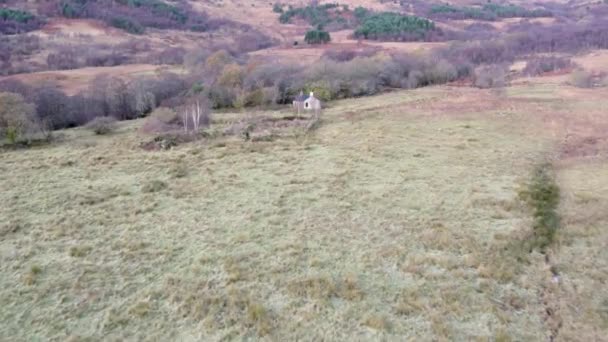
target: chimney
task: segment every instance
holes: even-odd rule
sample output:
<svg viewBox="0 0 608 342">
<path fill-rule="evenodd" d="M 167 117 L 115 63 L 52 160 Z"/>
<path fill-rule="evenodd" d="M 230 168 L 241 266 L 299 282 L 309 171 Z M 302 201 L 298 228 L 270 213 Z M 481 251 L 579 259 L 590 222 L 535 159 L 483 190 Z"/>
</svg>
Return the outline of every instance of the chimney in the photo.
<svg viewBox="0 0 608 342">
<path fill-rule="evenodd" d="M 312 91 L 310 93 L 310 97 L 314 97 L 314 95 Z"/>
</svg>

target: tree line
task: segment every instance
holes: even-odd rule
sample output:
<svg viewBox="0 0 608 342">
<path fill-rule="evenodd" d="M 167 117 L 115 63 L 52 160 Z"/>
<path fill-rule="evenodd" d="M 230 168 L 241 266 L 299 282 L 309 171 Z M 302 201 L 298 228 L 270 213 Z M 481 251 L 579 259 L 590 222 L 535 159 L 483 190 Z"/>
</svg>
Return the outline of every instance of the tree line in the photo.
<svg viewBox="0 0 608 342">
<path fill-rule="evenodd" d="M 472 19 L 492 21 L 504 18 L 527 18 L 548 17 L 552 17 L 552 12 L 548 10 L 539 8 L 530 10 L 522 7 L 511 4 L 504 4 L 488 3 L 481 6 L 475 7 L 458 6 L 447 4 L 434 5 L 430 8 L 429 15 L 436 18 L 455 19 Z"/>
<path fill-rule="evenodd" d="M 422 55 L 401 53 L 388 56 L 373 51 L 328 51 L 325 58 L 309 67 L 285 64 L 273 59 L 263 61 L 233 54 L 223 49 L 210 54 L 203 49 L 186 53 L 184 64 L 189 71 L 186 75 L 164 74 L 157 77 L 138 79 L 129 82 L 118 78 L 99 77 L 91 83 L 89 89 L 72 96 L 65 95 L 53 84 L 31 87 L 11 80 L 0 82 L 0 92 L 19 94 L 25 104 L 31 104 L 34 120 L 40 124 L 54 129 L 82 125 L 96 117 L 113 117 L 123 120 L 144 116 L 157 106 L 178 107 L 193 96 L 208 101 L 212 108 L 240 108 L 254 106 L 269 106 L 289 103 L 300 90 L 315 92 L 316 96 L 324 100 L 371 95 L 389 88 L 414 88 L 472 77 L 476 79 L 475 84 L 483 88 L 504 85 L 505 67 L 517 59 L 529 59 L 539 53 L 553 52 L 576 53 L 589 49 L 608 48 L 608 20 L 603 17 L 576 24 L 567 23 L 550 25 L 521 24 L 520 31 L 499 38 L 462 42 L 455 42 Z M 525 73 L 534 74 L 569 67 L 568 60 L 546 59 L 531 59 Z"/>
</svg>

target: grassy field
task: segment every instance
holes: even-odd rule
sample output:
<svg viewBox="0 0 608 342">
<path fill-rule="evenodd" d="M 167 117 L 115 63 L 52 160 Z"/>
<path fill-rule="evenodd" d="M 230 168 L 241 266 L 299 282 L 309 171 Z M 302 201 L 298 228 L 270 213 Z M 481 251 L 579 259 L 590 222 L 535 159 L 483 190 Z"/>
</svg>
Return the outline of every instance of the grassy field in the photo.
<svg viewBox="0 0 608 342">
<path fill-rule="evenodd" d="M 473 340 L 488 341 L 603 340 L 608 332 L 608 295 L 601 291 L 608 279 L 607 233 L 608 165 L 603 159 L 558 159 L 563 132 L 547 118 L 553 113 L 588 113 L 591 105 L 583 100 L 564 107 L 561 94 L 552 86 L 526 85 L 501 94 L 465 88 L 436 87 L 337 102 L 325 111 L 321 128 L 311 133 L 267 142 L 245 142 L 236 138 L 223 138 L 182 145 L 168 151 L 144 152 L 138 144 L 151 138 L 138 133 L 141 120 L 123 124 L 115 134 L 100 138 L 83 129 L 66 130 L 62 141 L 40 149 L 0 151 L 0 340 L 206 340 Z M 545 254 L 521 250 L 531 231 L 532 214 L 517 196 L 537 165 L 553 160 L 562 194 L 562 224 L 557 243 Z M 216 126 L 231 114 L 216 114 Z M 608 105 L 598 98 L 595 109 Z"/>
</svg>

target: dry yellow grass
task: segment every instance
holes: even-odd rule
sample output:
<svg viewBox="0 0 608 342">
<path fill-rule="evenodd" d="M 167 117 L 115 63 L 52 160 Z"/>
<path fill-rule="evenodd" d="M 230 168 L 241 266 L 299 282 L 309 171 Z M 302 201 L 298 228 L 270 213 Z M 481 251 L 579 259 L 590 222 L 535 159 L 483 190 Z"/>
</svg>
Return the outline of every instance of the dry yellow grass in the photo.
<svg viewBox="0 0 608 342">
<path fill-rule="evenodd" d="M 546 307 L 556 307 L 562 318 L 561 340 L 583 336 L 598 340 L 606 335 L 606 296 L 601 290 L 607 270 L 602 210 L 607 203 L 605 163 L 560 168 L 558 180 L 564 187 L 565 232 L 551 255 L 560 272 L 561 282 L 549 291 L 551 273 L 543 255 L 536 252 L 522 255 L 514 247 L 530 229 L 531 219 L 516 197 L 519 189 L 537 163 L 553 153 L 557 138 L 534 125 L 541 121 L 529 113 L 559 99 L 552 93 L 517 104 L 508 113 L 462 109 L 437 113 L 438 108 L 472 99 L 495 101 L 493 95 L 475 90 L 438 87 L 333 103 L 324 113 L 323 126 L 312 134 L 256 143 L 231 138 L 183 145 L 165 152 L 144 152 L 138 145 L 149 138 L 138 135 L 139 121 L 126 123 L 113 135 L 100 137 L 82 129 L 67 130 L 63 141 L 44 148 L 0 152 L 0 340 L 126 339 L 131 340 L 420 340 L 547 340 L 556 320 L 546 321 Z M 505 101 L 535 94 L 529 88 L 510 91 Z M 216 126 L 237 114 L 216 115 Z"/>
</svg>

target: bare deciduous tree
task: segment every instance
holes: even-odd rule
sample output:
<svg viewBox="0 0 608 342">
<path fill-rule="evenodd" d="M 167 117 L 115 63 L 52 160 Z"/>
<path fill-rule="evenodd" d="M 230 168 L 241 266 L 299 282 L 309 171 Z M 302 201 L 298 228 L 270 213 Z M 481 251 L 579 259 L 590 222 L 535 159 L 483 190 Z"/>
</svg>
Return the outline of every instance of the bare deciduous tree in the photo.
<svg viewBox="0 0 608 342">
<path fill-rule="evenodd" d="M 135 115 L 140 117 L 153 110 L 156 105 L 155 95 L 151 92 L 150 87 L 147 82 L 142 79 L 137 79 L 129 84 L 129 90 L 128 90 L 132 97 L 131 99 L 132 103 L 132 110 L 135 114 Z"/>
<path fill-rule="evenodd" d="M 209 105 L 207 100 L 203 98 L 197 98 L 189 102 L 189 104 L 184 107 L 180 116 L 184 130 L 185 134 L 191 133 L 195 133 L 199 131 L 202 127 L 208 126 L 210 122 L 210 118 Z"/>
<path fill-rule="evenodd" d="M 34 114 L 35 110 L 34 106 L 25 102 L 24 98 L 20 95 L 12 93 L 0 93 L 0 138 L 6 138 L 10 143 L 14 143 L 30 130 L 34 127 L 32 118 Z"/>
</svg>

